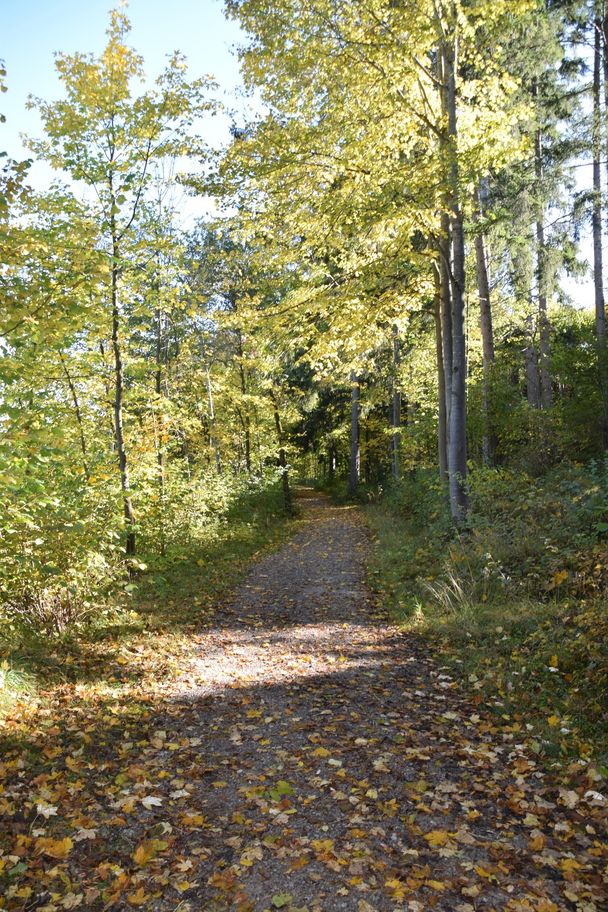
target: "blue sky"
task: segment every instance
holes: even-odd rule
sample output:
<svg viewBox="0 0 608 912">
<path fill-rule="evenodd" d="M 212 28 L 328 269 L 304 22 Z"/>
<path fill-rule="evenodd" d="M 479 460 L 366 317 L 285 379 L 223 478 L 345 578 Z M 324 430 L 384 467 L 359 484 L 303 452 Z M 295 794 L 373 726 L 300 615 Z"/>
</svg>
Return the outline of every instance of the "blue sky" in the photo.
<svg viewBox="0 0 608 912">
<path fill-rule="evenodd" d="M 37 111 L 25 108 L 29 94 L 48 100 L 61 98 L 62 88 L 55 71 L 54 52 L 101 52 L 107 40 L 106 32 L 111 8 L 124 7 L 133 27 L 128 41 L 143 58 L 147 78 L 151 81 L 163 70 L 168 55 L 177 49 L 187 56 L 190 79 L 211 74 L 219 86 L 216 96 L 229 109 L 237 104 L 237 92 L 242 86 L 235 47 L 242 38 L 238 25 L 225 17 L 221 0 L 133 0 L 127 5 L 115 0 L 49 0 L 13 0 L 2 13 L 2 34 L 0 54 L 6 65 L 8 91 L 0 97 L 0 110 L 6 117 L 6 123 L 0 126 L 0 149 L 17 159 L 29 156 L 21 142 L 20 133 L 40 138 L 42 130 Z M 182 227 L 187 227 L 198 217 L 216 213 L 213 200 L 181 196 L 179 207 Z M 209 116 L 202 124 L 200 131 L 211 145 L 219 146 L 228 140 L 229 116 Z M 64 178 L 43 162 L 34 162 L 28 181 L 36 188 L 43 191 L 55 178 Z"/>
<path fill-rule="evenodd" d="M 29 93 L 50 100 L 61 96 L 61 88 L 54 70 L 53 52 L 99 52 L 105 44 L 109 9 L 120 4 L 105 0 L 13 0 L 3 5 L 0 56 L 6 63 L 8 92 L 0 97 L 0 109 L 8 119 L 0 128 L 0 148 L 17 158 L 25 155 L 19 139 L 19 132 L 40 135 L 39 121 L 35 112 L 25 110 Z M 131 0 L 126 10 L 132 24 L 130 43 L 144 58 L 146 73 L 151 79 L 163 69 L 167 55 L 177 49 L 188 57 L 190 78 L 211 74 L 220 85 L 220 96 L 228 105 L 240 83 L 238 60 L 233 49 L 240 38 L 239 26 L 224 17 L 221 0 Z M 208 126 L 211 141 L 220 140 L 225 135 L 225 122 L 214 118 Z"/>
</svg>

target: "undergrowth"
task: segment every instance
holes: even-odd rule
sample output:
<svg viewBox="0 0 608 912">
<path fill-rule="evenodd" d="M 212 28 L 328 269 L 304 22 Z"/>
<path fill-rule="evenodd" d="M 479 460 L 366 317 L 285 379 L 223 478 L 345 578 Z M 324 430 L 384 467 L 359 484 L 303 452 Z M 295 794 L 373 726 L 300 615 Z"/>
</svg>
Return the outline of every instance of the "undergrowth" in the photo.
<svg viewBox="0 0 608 912">
<path fill-rule="evenodd" d="M 473 690 L 476 700 L 525 733 L 533 750 L 552 764 L 562 764 L 574 757 L 597 760 L 608 774 L 608 618 L 605 599 L 608 589 L 608 486 L 605 466 L 593 464 L 585 467 L 565 466 L 540 479 L 504 470 L 477 470 L 470 477 L 471 513 L 467 530 L 455 535 L 449 524 L 443 489 L 433 474 L 421 473 L 385 490 L 367 506 L 366 513 L 375 541 L 369 568 L 372 585 L 381 593 L 392 615 L 405 626 L 423 632 L 440 648 L 447 665 Z"/>
<path fill-rule="evenodd" d="M 170 662 L 187 648 L 189 635 L 211 617 L 220 598 L 237 584 L 252 560 L 265 550 L 277 546 L 284 537 L 286 523 L 279 486 L 274 486 L 252 491 L 231 504 L 229 510 L 215 522 L 210 522 L 204 535 L 182 553 L 148 561 L 147 567 L 126 587 L 117 588 L 114 599 L 98 607 L 85 622 L 52 637 L 41 637 L 36 629 L 11 622 L 11 618 L 0 619 L 0 717 L 13 710 L 17 702 L 26 704 L 37 699 L 52 686 L 76 682 L 114 688 L 143 676 L 146 652 L 165 655 Z"/>
</svg>

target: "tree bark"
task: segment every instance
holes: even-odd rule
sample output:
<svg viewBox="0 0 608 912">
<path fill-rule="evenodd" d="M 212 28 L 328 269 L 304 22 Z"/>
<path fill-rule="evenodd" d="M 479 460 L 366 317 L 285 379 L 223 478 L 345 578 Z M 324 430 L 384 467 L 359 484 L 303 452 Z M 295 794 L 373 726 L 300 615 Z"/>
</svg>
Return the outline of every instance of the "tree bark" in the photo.
<svg viewBox="0 0 608 912">
<path fill-rule="evenodd" d="M 244 434 L 244 448 L 246 469 L 249 475 L 252 471 L 251 456 L 251 423 L 249 411 L 246 405 L 245 398 L 247 394 L 247 380 L 243 362 L 244 354 L 241 329 L 237 330 L 237 336 L 239 367 L 240 387 L 243 398 L 243 410 L 244 416 L 243 420 Z"/>
<path fill-rule="evenodd" d="M 606 47 L 606 25 L 608 20 L 603 14 L 603 3 L 599 0 L 595 0 L 593 27 L 594 33 L 593 108 L 592 146 L 593 150 L 593 200 L 592 225 L 594 260 L 595 323 L 600 389 L 602 404 L 601 431 L 603 446 L 608 447 L 608 361 L 606 347 L 605 302 L 603 274 L 603 226 L 601 164 L 601 157 L 603 148 L 602 137 L 601 83 L 602 75 L 602 56 L 604 73 L 604 91 L 608 99 L 608 86 L 606 79 L 608 72 L 608 51 Z M 608 160 L 608 147 L 605 151 Z"/>
<path fill-rule="evenodd" d="M 113 215 L 111 221 L 112 245 L 111 292 L 112 327 L 112 345 L 114 357 L 115 388 L 114 393 L 114 426 L 123 500 L 123 509 L 126 531 L 126 539 L 125 548 L 127 556 L 132 557 L 136 552 L 135 519 L 131 497 L 129 466 L 124 440 L 123 417 L 124 373 L 121 348 L 120 325 L 120 316 L 118 300 L 119 266 L 120 254 L 116 228 Z"/>
<path fill-rule="evenodd" d="M 353 497 L 357 492 L 360 475 L 359 423 L 360 407 L 360 391 L 358 379 L 355 372 L 351 371 L 351 442 L 350 453 L 349 494 Z"/>
<path fill-rule="evenodd" d="M 335 444 L 332 443 L 328 450 L 328 479 L 330 483 L 333 482 L 335 476 L 336 462 L 336 451 Z"/>
<path fill-rule="evenodd" d="M 401 359 L 398 328 L 395 324 L 392 329 L 393 367 L 391 413 L 391 452 L 392 474 L 395 481 L 399 481 L 400 477 L 400 442 L 401 420 L 401 393 L 399 381 L 399 371 Z"/>
<path fill-rule="evenodd" d="M 537 266 L 538 307 L 539 329 L 539 361 L 541 404 L 542 409 L 551 408 L 553 401 L 552 386 L 550 366 L 550 326 L 548 316 L 548 284 L 546 243 L 544 225 L 544 207 L 542 181 L 544 176 L 543 157 L 543 132 L 538 128 L 535 139 L 535 169 L 538 194 L 536 228 Z M 534 89 L 537 94 L 539 89 Z"/>
<path fill-rule="evenodd" d="M 162 415 L 157 428 L 155 423 L 155 429 L 157 456 L 157 464 L 160 506 L 160 553 L 163 558 L 166 554 L 165 520 L 166 488 L 164 448 L 164 435 Z M 163 355 L 163 314 L 161 308 L 157 308 L 157 315 L 156 365 L 155 384 L 158 405 L 163 393 L 163 379 L 162 375 Z"/>
<path fill-rule="evenodd" d="M 484 234 L 479 230 L 475 237 L 475 244 L 480 312 L 480 326 L 482 341 L 483 375 L 483 411 L 484 431 L 482 445 L 483 463 L 489 467 L 495 463 L 496 437 L 492 430 L 490 417 L 491 411 L 491 378 L 495 357 L 491 303 L 489 272 Z M 476 222 L 483 215 L 480 189 L 478 187 L 476 202 Z"/>
<path fill-rule="evenodd" d="M 208 366 L 205 367 L 209 417 L 209 441 L 215 455 L 216 469 L 218 475 L 222 475 L 222 464 L 221 451 L 216 436 L 216 420 L 215 416 L 213 392 L 209 368 Z"/>
<path fill-rule="evenodd" d="M 293 515 L 293 504 L 289 480 L 288 466 L 284 444 L 284 434 L 276 396 L 272 389 L 270 392 L 272 402 L 276 432 L 279 446 L 278 461 L 281 472 L 281 477 L 284 507 L 286 514 Z"/>
<path fill-rule="evenodd" d="M 466 487 L 467 469 L 466 425 L 466 355 L 464 305 L 465 279 L 465 250 L 463 217 L 460 199 L 458 158 L 457 147 L 458 135 L 456 101 L 456 77 L 458 61 L 458 39 L 456 33 L 456 12 L 452 7 L 453 35 L 452 40 L 443 42 L 443 50 L 448 127 L 447 148 L 449 166 L 447 183 L 451 230 L 453 242 L 453 258 L 451 274 L 451 319 L 452 341 L 451 397 L 449 421 L 448 457 L 450 505 L 452 518 L 457 526 L 461 526 L 466 518 L 468 503 Z"/>
<path fill-rule="evenodd" d="M 526 386 L 527 400 L 530 407 L 534 409 L 540 409 L 541 405 L 540 377 L 539 375 L 537 351 L 534 342 L 534 325 L 532 316 L 528 316 L 526 323 L 527 342 L 524 353 L 525 361 Z"/>
<path fill-rule="evenodd" d="M 442 334 L 441 305 L 441 285 L 440 268 L 436 262 L 434 268 L 435 285 L 434 314 L 436 342 L 437 375 L 438 383 L 438 455 L 440 479 L 445 482 L 448 476 L 447 453 L 447 427 L 446 390 Z"/>
<path fill-rule="evenodd" d="M 76 389 L 64 358 L 60 352 L 60 359 L 72 398 L 78 428 L 80 445 L 82 456 L 82 466 L 85 479 L 88 483 L 90 479 L 90 474 L 88 464 L 87 448 L 81 409 Z"/>
</svg>

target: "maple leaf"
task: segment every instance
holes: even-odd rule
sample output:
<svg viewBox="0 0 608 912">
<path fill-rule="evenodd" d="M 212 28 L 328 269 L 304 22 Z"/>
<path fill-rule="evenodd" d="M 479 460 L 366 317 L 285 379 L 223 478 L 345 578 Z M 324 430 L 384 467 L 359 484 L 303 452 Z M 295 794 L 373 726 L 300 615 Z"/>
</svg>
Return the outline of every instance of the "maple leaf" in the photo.
<svg viewBox="0 0 608 912">
<path fill-rule="evenodd" d="M 424 839 L 433 847 L 439 847 L 444 846 L 450 841 L 450 832 L 443 830 L 434 830 L 424 835 Z"/>
<path fill-rule="evenodd" d="M 149 898 L 148 894 L 145 893 L 143 886 L 140 886 L 135 892 L 127 895 L 127 899 L 130 905 L 136 906 L 140 906 L 147 902 Z"/>
<path fill-rule="evenodd" d="M 161 851 L 167 848 L 168 843 L 164 841 L 156 839 L 149 839 L 140 843 L 132 854 L 132 858 L 138 866 L 145 866 Z"/>
<path fill-rule="evenodd" d="M 65 859 L 73 847 L 73 841 L 68 837 L 56 840 L 51 838 L 41 837 L 36 840 L 35 847 L 35 854 L 40 855 L 46 855 L 53 858 L 61 860 Z"/>
<path fill-rule="evenodd" d="M 580 800 L 579 796 L 576 792 L 572 790 L 568 790 L 564 788 L 560 788 L 559 792 L 560 800 L 566 807 L 570 809 L 574 809 L 578 804 Z"/>
<path fill-rule="evenodd" d="M 47 819 L 51 816 L 57 816 L 58 807 L 43 803 L 41 803 L 36 805 L 37 814 L 41 815 Z"/>
</svg>

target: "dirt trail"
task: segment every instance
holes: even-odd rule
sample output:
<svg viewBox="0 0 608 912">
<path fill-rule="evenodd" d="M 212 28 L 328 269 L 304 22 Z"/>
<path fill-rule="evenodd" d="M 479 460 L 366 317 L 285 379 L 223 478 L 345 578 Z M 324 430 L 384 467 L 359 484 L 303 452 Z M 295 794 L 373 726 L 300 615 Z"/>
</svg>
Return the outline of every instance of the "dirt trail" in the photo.
<svg viewBox="0 0 608 912">
<path fill-rule="evenodd" d="M 191 703 L 190 727 L 199 728 L 210 784 L 197 783 L 191 801 L 212 826 L 198 835 L 208 851 L 193 908 L 289 909 L 330 910 L 424 910 L 534 909 L 543 912 L 567 909 L 608 909 L 608 888 L 601 875 L 602 864 L 587 808 L 568 809 L 519 746 L 518 731 L 496 730 L 462 694 L 457 684 L 434 664 L 421 642 L 383 623 L 364 584 L 366 534 L 357 511 L 308 498 L 302 502 L 310 520 L 289 544 L 257 565 L 210 631 L 200 637 L 195 669 L 196 685 L 180 696 Z"/>
<path fill-rule="evenodd" d="M 98 819 L 102 822 L 95 842 L 81 842 L 88 860 L 71 874 L 86 886 L 108 874 L 102 898 L 90 887 L 83 908 L 121 910 L 138 907 L 157 912 L 209 912 L 213 910 L 343 912 L 510 910 L 514 912 L 600 912 L 607 909 L 606 853 L 593 797 L 561 789 L 542 775 L 520 745 L 521 725 L 498 727 L 433 660 L 421 641 L 385 624 L 365 586 L 366 531 L 356 510 L 309 497 L 302 501 L 309 521 L 282 550 L 261 560 L 208 628 L 195 637 L 193 663 L 139 731 L 141 765 L 130 764 L 109 798 L 103 787 L 103 770 L 91 775 L 87 788 L 98 788 Z M 112 858 L 122 875 L 104 868 L 101 859 Z M 122 876 L 122 887 L 111 893 L 107 883 Z"/>
</svg>

